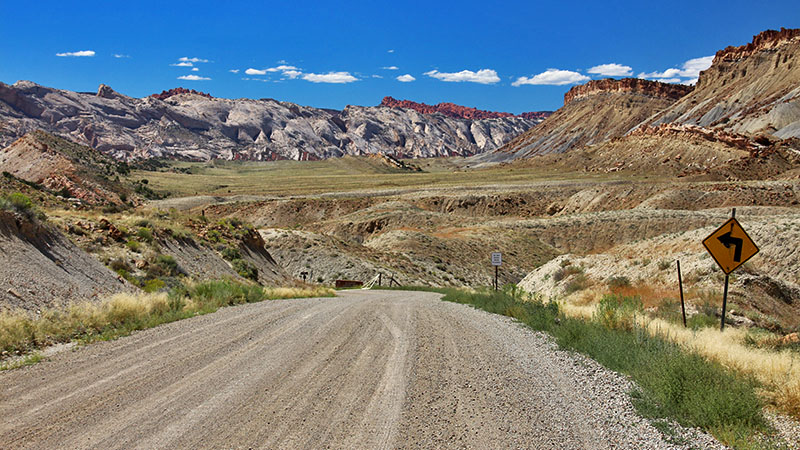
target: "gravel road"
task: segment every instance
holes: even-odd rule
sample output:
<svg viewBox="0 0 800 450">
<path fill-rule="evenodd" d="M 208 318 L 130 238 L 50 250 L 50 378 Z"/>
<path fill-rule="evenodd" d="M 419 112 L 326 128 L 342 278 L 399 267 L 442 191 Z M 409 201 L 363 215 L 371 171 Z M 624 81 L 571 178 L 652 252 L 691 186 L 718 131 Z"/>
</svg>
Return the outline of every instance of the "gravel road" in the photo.
<svg viewBox="0 0 800 450">
<path fill-rule="evenodd" d="M 629 381 L 580 356 L 557 350 L 548 337 L 528 330 L 506 318 L 438 300 L 438 294 L 394 291 L 348 291 L 333 299 L 282 300 L 239 306 L 144 331 L 116 341 L 100 343 L 56 355 L 48 361 L 31 367 L 0 373 L 0 448 L 368 448 L 564 448 L 587 449 L 624 448 L 684 448 L 669 443 L 651 424 L 635 415 L 628 396 Z M 682 446 L 708 448 L 720 445 L 692 429 L 679 432 L 693 435 Z"/>
</svg>

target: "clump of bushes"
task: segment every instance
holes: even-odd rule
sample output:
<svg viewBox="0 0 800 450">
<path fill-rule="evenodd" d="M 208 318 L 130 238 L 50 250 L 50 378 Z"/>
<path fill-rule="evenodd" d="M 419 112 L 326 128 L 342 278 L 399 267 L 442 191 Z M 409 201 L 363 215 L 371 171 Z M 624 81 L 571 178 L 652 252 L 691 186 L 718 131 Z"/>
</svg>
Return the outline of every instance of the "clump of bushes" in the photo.
<svg viewBox="0 0 800 450">
<path fill-rule="evenodd" d="M 606 284 L 612 291 L 624 288 L 627 288 L 631 286 L 630 279 L 625 276 L 612 276 L 607 280 Z"/>
<path fill-rule="evenodd" d="M 18 192 L 3 196 L 0 196 L 0 209 L 12 212 L 24 217 L 31 221 L 42 221 L 46 220 L 46 215 L 35 207 L 31 199 L 27 196 Z"/>
</svg>

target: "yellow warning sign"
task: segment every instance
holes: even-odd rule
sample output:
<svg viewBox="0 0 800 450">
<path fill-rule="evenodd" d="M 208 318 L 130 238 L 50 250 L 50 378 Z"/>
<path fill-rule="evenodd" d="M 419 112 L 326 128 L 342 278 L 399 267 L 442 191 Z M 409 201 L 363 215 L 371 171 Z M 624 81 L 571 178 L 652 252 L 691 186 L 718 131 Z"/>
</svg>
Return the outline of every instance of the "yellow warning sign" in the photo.
<svg viewBox="0 0 800 450">
<path fill-rule="evenodd" d="M 756 254 L 759 250 L 755 244 L 735 218 L 731 218 L 704 240 L 703 244 L 707 250 L 719 265 L 725 274 L 729 274 Z"/>
</svg>

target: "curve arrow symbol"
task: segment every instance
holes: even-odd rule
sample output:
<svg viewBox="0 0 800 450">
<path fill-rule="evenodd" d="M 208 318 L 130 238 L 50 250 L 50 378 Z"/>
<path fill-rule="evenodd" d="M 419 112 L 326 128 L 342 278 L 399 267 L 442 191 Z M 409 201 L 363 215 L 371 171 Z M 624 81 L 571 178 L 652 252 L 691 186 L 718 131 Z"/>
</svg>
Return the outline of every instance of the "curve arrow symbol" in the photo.
<svg viewBox="0 0 800 450">
<path fill-rule="evenodd" d="M 734 255 L 734 262 L 740 262 L 741 260 L 743 241 L 741 238 L 737 238 L 732 236 L 730 231 L 716 238 L 718 241 L 727 248 L 730 249 L 732 245 L 735 246 Z"/>
</svg>

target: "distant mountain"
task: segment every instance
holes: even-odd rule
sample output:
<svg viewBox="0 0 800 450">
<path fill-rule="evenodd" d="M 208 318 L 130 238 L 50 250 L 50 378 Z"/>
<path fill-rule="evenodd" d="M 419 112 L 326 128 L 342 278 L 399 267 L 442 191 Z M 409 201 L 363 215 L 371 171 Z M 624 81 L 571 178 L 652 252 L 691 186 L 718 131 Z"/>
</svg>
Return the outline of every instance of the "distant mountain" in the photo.
<svg viewBox="0 0 800 450">
<path fill-rule="evenodd" d="M 655 113 L 663 110 L 691 91 L 692 87 L 631 78 L 618 80 L 614 79 L 594 80 L 582 85 L 571 88 L 564 96 L 564 106 L 551 115 L 539 125 L 523 133 L 499 149 L 481 155 L 476 158 L 482 162 L 497 162 L 552 153 L 561 153 L 587 145 L 603 142 L 612 138 L 622 136 Z"/>
<path fill-rule="evenodd" d="M 800 29 L 766 30 L 754 37 L 751 43 L 738 47 L 729 47 L 716 53 L 711 67 L 701 73 L 695 89 L 692 93 L 664 110 L 646 122 L 647 126 L 672 125 L 691 125 L 751 135 L 763 134 L 782 139 L 800 136 Z"/>
<path fill-rule="evenodd" d="M 411 109 L 424 114 L 432 114 L 439 113 L 451 118 L 470 119 L 476 120 L 493 118 L 520 117 L 533 120 L 542 121 L 552 114 L 552 111 L 527 112 L 516 115 L 505 112 L 496 112 L 480 110 L 473 107 L 466 107 L 447 102 L 439 103 L 435 105 L 430 105 L 407 100 L 398 100 L 388 96 L 384 98 L 379 106 L 395 108 L 402 108 Z"/>
<path fill-rule="evenodd" d="M 405 157 L 472 155 L 495 149 L 537 124 L 538 120 L 520 117 L 505 117 L 476 119 L 454 118 L 438 114 L 422 114 L 414 110 L 383 107 L 348 106 L 342 111 L 314 108 L 268 99 L 255 100 L 210 98 L 208 94 L 178 88 L 145 98 L 131 98 L 102 84 L 96 93 L 80 93 L 44 87 L 28 81 L 21 81 L 11 85 L 0 83 L 0 146 L 5 146 L 27 133 L 39 129 L 85 144 L 117 159 L 164 157 L 204 160 L 215 158 L 254 160 L 292 159 L 299 160 L 316 159 L 349 155 L 382 154 Z"/>
</svg>

